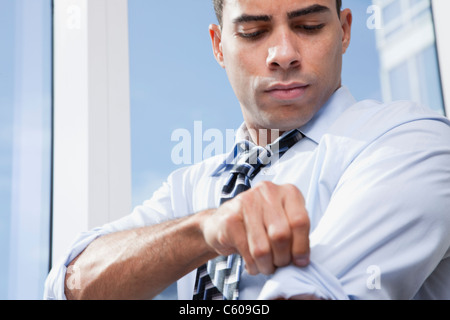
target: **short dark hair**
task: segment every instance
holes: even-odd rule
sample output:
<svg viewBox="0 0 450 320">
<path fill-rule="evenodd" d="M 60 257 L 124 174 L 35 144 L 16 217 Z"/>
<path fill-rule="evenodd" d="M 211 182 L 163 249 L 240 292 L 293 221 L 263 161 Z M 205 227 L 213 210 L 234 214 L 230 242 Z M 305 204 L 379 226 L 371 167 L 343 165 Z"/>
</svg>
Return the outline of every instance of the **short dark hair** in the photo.
<svg viewBox="0 0 450 320">
<path fill-rule="evenodd" d="M 224 0 L 213 0 L 214 8 L 216 15 L 218 21 L 220 25 L 222 25 L 222 21 L 223 11 Z M 336 3 L 338 15 L 340 15 L 340 13 L 342 5 L 342 0 L 336 0 Z"/>
</svg>

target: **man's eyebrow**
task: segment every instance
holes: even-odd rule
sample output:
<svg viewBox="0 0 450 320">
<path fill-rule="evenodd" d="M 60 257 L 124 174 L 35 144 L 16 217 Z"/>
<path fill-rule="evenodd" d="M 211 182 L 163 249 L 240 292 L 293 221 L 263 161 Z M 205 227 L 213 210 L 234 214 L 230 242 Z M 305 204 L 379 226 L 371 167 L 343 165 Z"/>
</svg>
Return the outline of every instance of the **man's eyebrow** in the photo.
<svg viewBox="0 0 450 320">
<path fill-rule="evenodd" d="M 290 20 L 297 17 L 316 13 L 329 12 L 330 10 L 328 7 L 317 4 L 308 7 L 293 11 L 288 13 L 287 15 Z M 242 14 L 242 15 L 234 19 L 232 23 L 236 24 L 259 21 L 268 22 L 272 20 L 272 17 L 268 15 L 256 15 Z"/>
<path fill-rule="evenodd" d="M 244 14 L 234 19 L 233 22 L 235 24 L 250 22 L 260 21 L 267 22 L 271 21 L 272 18 L 270 16 L 266 15 L 254 15 Z"/>
<path fill-rule="evenodd" d="M 317 4 L 311 6 L 288 13 L 288 17 L 289 19 L 293 19 L 297 17 L 311 14 L 318 13 L 327 12 L 331 11 L 328 7 Z"/>
</svg>

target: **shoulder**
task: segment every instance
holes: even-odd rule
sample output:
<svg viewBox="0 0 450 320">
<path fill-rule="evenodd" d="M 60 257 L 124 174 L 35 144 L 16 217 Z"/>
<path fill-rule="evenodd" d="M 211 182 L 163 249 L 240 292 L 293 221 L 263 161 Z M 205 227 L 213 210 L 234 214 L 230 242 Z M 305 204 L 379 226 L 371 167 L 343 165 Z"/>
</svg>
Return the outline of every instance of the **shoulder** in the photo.
<svg viewBox="0 0 450 320">
<path fill-rule="evenodd" d="M 176 196 L 177 199 L 193 199 L 194 197 L 195 190 L 202 189 L 205 196 L 211 190 L 205 186 L 217 180 L 213 179 L 215 172 L 222 166 L 228 156 L 224 154 L 212 157 L 195 164 L 180 168 L 172 172 L 168 177 L 167 184 L 171 192 L 172 196 Z"/>
<path fill-rule="evenodd" d="M 177 169 L 172 172 L 169 177 L 169 182 L 179 182 L 181 181 L 185 183 L 193 182 L 199 179 L 213 176 L 216 170 L 225 162 L 227 158 L 227 154 L 222 154 L 204 160 L 198 163 L 180 168 Z"/>
<path fill-rule="evenodd" d="M 323 137 L 316 151 L 318 157 L 331 168 L 330 173 L 337 182 L 343 175 L 347 176 L 349 172 L 366 173 L 370 171 L 376 172 L 377 165 L 385 171 L 387 166 L 391 168 L 402 168 L 409 162 L 408 169 L 417 172 L 418 166 L 410 163 L 414 158 L 416 163 L 429 164 L 419 166 L 429 171 L 434 168 L 440 172 L 446 171 L 450 162 L 450 121 L 444 117 L 424 107 L 410 102 L 404 101 L 389 103 L 381 103 L 373 101 L 361 101 L 347 109 L 335 122 Z"/>
<path fill-rule="evenodd" d="M 329 134 L 353 138 L 370 143 L 393 131 L 397 132 L 402 131 L 408 135 L 427 135 L 435 136 L 441 143 L 450 145 L 450 120 L 428 108 L 409 101 L 399 101 L 388 103 L 382 103 L 370 100 L 365 100 L 355 104 L 344 112 L 337 120 L 329 130 Z"/>
</svg>

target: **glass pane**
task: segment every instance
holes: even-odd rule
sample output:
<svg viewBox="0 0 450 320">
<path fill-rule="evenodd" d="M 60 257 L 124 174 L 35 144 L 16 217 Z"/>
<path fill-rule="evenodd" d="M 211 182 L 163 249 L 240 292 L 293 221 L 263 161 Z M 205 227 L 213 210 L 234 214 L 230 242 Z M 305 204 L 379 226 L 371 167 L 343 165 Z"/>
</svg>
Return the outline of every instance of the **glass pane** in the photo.
<svg viewBox="0 0 450 320">
<path fill-rule="evenodd" d="M 397 1 L 393 0 L 395 1 L 391 1 L 384 7 L 383 12 L 383 21 L 385 25 L 395 22 L 400 15 L 402 10 L 401 1 Z"/>
<path fill-rule="evenodd" d="M 208 32 L 208 25 L 216 21 L 211 1 L 195 1 L 173 0 L 163 1 L 129 0 L 131 91 L 132 169 L 133 205 L 138 205 L 151 196 L 172 171 L 178 168 L 201 160 L 210 143 L 211 130 L 219 130 L 225 138 L 227 129 L 237 129 L 243 120 L 238 102 L 229 84 L 225 73 L 214 60 Z M 397 97 L 423 103 L 440 112 L 444 112 L 442 98 L 429 0 L 344 0 L 344 6 L 353 10 L 352 44 L 344 57 L 343 84 L 348 87 L 357 100 L 372 99 L 390 101 Z M 188 139 L 192 146 L 190 154 L 174 154 L 174 149 L 183 138 Z M 215 152 L 229 150 L 225 141 Z M 161 297 L 174 299 L 174 290 Z M 418 84 L 422 90 L 414 90 Z"/>
<path fill-rule="evenodd" d="M 172 160 L 172 150 L 180 140 L 176 133 L 188 131 L 194 133 L 194 128 L 203 135 L 195 145 L 208 146 L 207 131 L 212 128 L 221 130 L 238 128 L 242 121 L 242 117 L 238 103 L 223 71 L 215 61 L 212 52 L 208 30 L 209 24 L 216 21 L 211 1 L 193 1 L 173 0 L 163 1 L 129 0 L 131 97 L 132 170 L 133 186 L 133 205 L 139 204 L 153 193 L 174 169 L 196 162 L 202 158 L 202 149 L 194 150 L 190 155 L 184 155 L 184 162 L 176 164 L 178 155 Z M 160 31 L 164 24 L 164 32 Z"/>
<path fill-rule="evenodd" d="M 51 0 L 0 0 L 0 180 L 0 257 L 0 299 L 41 299 L 43 295 L 43 285 L 49 268 L 50 238 L 51 140 L 52 46 L 51 41 L 52 31 Z"/>
<path fill-rule="evenodd" d="M 228 128 L 238 128 L 242 121 L 239 105 L 229 84 L 225 74 L 215 61 L 212 53 L 208 29 L 209 24 L 216 21 L 211 1 L 195 1 L 173 0 L 161 1 L 129 0 L 130 73 L 131 107 L 132 189 L 133 205 L 141 204 L 147 198 L 164 182 L 173 170 L 195 162 L 202 158 L 202 146 L 207 145 L 207 136 L 201 139 L 205 132 L 212 128 L 224 131 Z M 200 147 L 189 155 L 183 155 L 183 162 L 172 159 L 172 149 L 180 142 L 181 136 L 177 136 L 176 132 L 193 134 L 186 138 Z M 173 286 L 157 299 L 176 299 L 176 287 Z M 194 141 L 194 128 L 200 135 L 200 141 Z M 164 32 L 160 31 L 164 25 Z"/>
<path fill-rule="evenodd" d="M 437 61 L 436 45 L 430 45 L 416 55 L 415 65 L 417 66 L 420 77 L 418 78 L 419 82 L 420 102 L 441 113 L 444 113 L 444 108 L 442 90 L 440 79 L 439 69 Z"/>
<path fill-rule="evenodd" d="M 445 113 L 439 69 L 436 50 L 436 45 L 432 13 L 430 0 L 377 0 L 378 5 L 383 8 L 382 12 L 383 16 L 392 4 L 396 2 L 401 5 L 402 10 L 396 19 L 397 23 L 393 27 L 385 26 L 376 30 L 376 40 L 380 61 L 380 76 L 382 80 L 382 100 L 389 101 L 401 99 L 411 100 L 424 105 L 442 114 Z"/>
<path fill-rule="evenodd" d="M 408 84 L 410 75 L 409 72 L 409 67 L 407 62 L 403 62 L 403 63 L 397 66 L 390 71 L 390 78 L 389 78 L 391 86 L 391 96 L 392 100 L 404 100 L 408 99 L 411 95 L 410 88 L 407 84 Z"/>
<path fill-rule="evenodd" d="M 357 100 L 370 99 L 381 100 L 382 98 L 380 71 L 380 60 L 377 46 L 375 29 L 379 26 L 381 16 L 377 8 L 371 8 L 372 0 L 347 0 L 343 2 L 343 8 L 350 8 L 353 13 L 352 36 L 350 46 L 343 58 L 342 84 L 348 87 Z"/>
</svg>

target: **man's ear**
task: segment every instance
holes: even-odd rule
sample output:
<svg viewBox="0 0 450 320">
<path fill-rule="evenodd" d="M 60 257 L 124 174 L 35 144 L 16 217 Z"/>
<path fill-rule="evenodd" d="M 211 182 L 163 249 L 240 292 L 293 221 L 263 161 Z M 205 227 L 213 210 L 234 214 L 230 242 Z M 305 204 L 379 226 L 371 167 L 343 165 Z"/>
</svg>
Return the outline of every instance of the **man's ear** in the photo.
<svg viewBox="0 0 450 320">
<path fill-rule="evenodd" d="M 343 50 L 342 54 L 344 54 L 347 50 L 350 44 L 351 36 L 351 31 L 353 16 L 352 18 L 352 13 L 350 9 L 346 9 L 342 11 L 341 12 L 341 16 L 340 14 L 343 34 L 342 43 Z"/>
<path fill-rule="evenodd" d="M 222 47 L 221 34 L 221 27 L 217 25 L 213 24 L 212 23 L 209 27 L 209 31 L 212 43 L 213 52 L 216 60 L 222 68 L 225 68 L 223 53 Z"/>
</svg>

